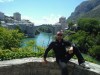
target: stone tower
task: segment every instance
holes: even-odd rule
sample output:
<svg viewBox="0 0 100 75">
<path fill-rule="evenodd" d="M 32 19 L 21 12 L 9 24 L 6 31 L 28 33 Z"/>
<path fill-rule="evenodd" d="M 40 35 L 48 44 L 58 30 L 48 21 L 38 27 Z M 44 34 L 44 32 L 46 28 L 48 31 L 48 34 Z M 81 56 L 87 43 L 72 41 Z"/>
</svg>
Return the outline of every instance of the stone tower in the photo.
<svg viewBox="0 0 100 75">
<path fill-rule="evenodd" d="M 14 20 L 21 21 L 21 14 L 18 12 L 17 12 L 13 14 Z"/>
</svg>

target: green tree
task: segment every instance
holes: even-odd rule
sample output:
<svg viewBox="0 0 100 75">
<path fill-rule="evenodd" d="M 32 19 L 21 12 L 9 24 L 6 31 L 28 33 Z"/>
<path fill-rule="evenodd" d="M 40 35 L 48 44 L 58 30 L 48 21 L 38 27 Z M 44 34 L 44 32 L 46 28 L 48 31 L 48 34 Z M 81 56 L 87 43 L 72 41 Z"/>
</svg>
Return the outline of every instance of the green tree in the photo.
<svg viewBox="0 0 100 75">
<path fill-rule="evenodd" d="M 51 25 L 44 24 L 38 27 L 39 32 L 40 31 L 43 32 L 52 33 L 53 26 Z"/>
<path fill-rule="evenodd" d="M 19 26 L 17 25 L 15 29 L 18 30 L 19 33 L 23 33 L 22 32 Z"/>
<path fill-rule="evenodd" d="M 91 18 L 83 18 L 78 21 L 78 25 L 80 28 L 80 29 L 90 33 L 90 34 L 97 35 L 100 30 L 100 24 L 98 20 Z"/>
<path fill-rule="evenodd" d="M 95 39 L 97 45 L 100 45 L 100 32 L 99 32 Z"/>
<path fill-rule="evenodd" d="M 69 29 L 72 29 L 72 26 L 75 24 L 73 22 L 69 22 L 68 25 Z"/>
<path fill-rule="evenodd" d="M 79 30 L 73 34 L 72 33 L 71 35 L 72 31 L 65 31 L 65 33 L 64 34 L 68 36 L 65 36 L 65 39 L 69 40 L 77 45 L 81 51 L 85 53 L 89 52 L 89 54 L 93 56 L 95 58 L 99 59 L 100 61 L 99 56 L 100 58 L 100 22 L 98 20 L 91 18 L 83 18 L 81 19 L 77 22 L 79 27 Z"/>
<path fill-rule="evenodd" d="M 14 47 L 19 47 L 21 42 L 23 38 L 23 34 L 18 32 L 18 30 L 10 30 L 6 28 L 0 27 L 0 47 L 4 49 L 10 49 Z"/>
<path fill-rule="evenodd" d="M 33 40 L 29 40 L 31 41 L 26 42 L 26 46 L 28 47 L 32 47 L 32 49 L 35 45 L 36 47 L 36 42 Z"/>
<path fill-rule="evenodd" d="M 95 42 L 93 41 L 95 41 L 93 37 L 92 39 L 92 35 L 91 37 L 87 32 L 80 30 L 82 31 L 79 31 L 74 34 L 69 35 L 64 38 L 68 40 L 69 40 L 74 43 L 79 47 L 82 52 L 87 53 L 89 48 L 91 48 L 94 44 L 95 46 Z"/>
<path fill-rule="evenodd" d="M 93 47 L 89 49 L 89 51 L 90 55 L 94 57 L 99 60 L 100 60 L 100 45 L 94 45 Z"/>
</svg>

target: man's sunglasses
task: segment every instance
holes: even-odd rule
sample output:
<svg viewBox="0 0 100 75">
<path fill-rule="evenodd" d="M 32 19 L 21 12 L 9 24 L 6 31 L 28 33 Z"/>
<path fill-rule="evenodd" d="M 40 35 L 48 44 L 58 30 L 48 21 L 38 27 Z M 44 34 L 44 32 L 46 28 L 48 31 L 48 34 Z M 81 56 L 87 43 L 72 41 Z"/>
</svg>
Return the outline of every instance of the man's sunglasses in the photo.
<svg viewBox="0 0 100 75">
<path fill-rule="evenodd" d="M 62 34 L 57 34 L 57 36 L 62 36 Z"/>
</svg>

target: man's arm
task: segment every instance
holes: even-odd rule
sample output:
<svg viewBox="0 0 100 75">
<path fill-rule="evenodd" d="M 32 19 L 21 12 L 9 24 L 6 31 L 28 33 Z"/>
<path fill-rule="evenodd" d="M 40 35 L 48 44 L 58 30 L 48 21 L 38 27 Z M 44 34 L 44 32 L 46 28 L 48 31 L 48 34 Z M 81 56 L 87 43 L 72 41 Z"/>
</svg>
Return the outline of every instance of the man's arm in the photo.
<svg viewBox="0 0 100 75">
<path fill-rule="evenodd" d="M 45 51 L 43 59 L 46 64 L 48 61 L 46 59 L 47 56 L 49 51 L 53 48 L 53 42 L 51 42 L 47 49 Z"/>
<path fill-rule="evenodd" d="M 73 52 L 73 44 L 71 42 L 67 41 L 66 42 L 66 52 L 67 50 L 69 54 L 72 54 Z"/>
</svg>

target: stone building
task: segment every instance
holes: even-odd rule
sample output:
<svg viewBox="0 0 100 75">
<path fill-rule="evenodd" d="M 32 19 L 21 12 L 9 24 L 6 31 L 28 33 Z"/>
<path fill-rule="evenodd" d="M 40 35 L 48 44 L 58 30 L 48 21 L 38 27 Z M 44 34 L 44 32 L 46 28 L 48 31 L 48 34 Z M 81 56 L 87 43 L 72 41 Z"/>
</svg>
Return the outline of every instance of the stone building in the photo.
<svg viewBox="0 0 100 75">
<path fill-rule="evenodd" d="M 13 17 L 9 16 L 11 17 L 7 16 L 6 16 L 4 21 L 1 21 L 1 25 L 4 27 L 6 27 L 10 29 L 14 29 L 19 28 L 23 33 L 29 37 L 34 37 L 35 35 L 35 28 L 34 23 L 33 23 L 28 20 L 21 20 L 21 14 L 18 12 L 17 12 L 13 14 Z M 0 19 L 4 19 L 4 13 L 1 13 L 0 11 Z"/>
<path fill-rule="evenodd" d="M 3 14 L 5 13 L 0 12 L 0 20 L 4 20 L 5 15 Z"/>
<path fill-rule="evenodd" d="M 5 27 L 9 28 L 10 29 L 16 29 L 18 26 L 24 34 L 25 32 L 25 36 L 26 35 L 29 37 L 34 37 L 35 35 L 35 27 L 33 23 L 24 23 L 18 22 L 20 23 L 3 23 L 2 26 Z"/>
<path fill-rule="evenodd" d="M 66 17 L 62 17 L 60 18 L 59 19 L 59 23 L 60 23 L 62 28 L 61 29 L 61 30 L 65 30 L 65 28 L 68 28 Z"/>
<path fill-rule="evenodd" d="M 17 12 L 13 14 L 14 20 L 21 21 L 21 14 L 18 12 Z"/>
<path fill-rule="evenodd" d="M 53 30 L 54 35 L 55 34 L 59 31 L 63 30 L 63 31 L 68 28 L 67 21 L 65 17 L 61 17 L 60 19 L 59 17 L 59 22 L 55 24 L 54 24 L 53 28 L 54 26 Z"/>
</svg>

